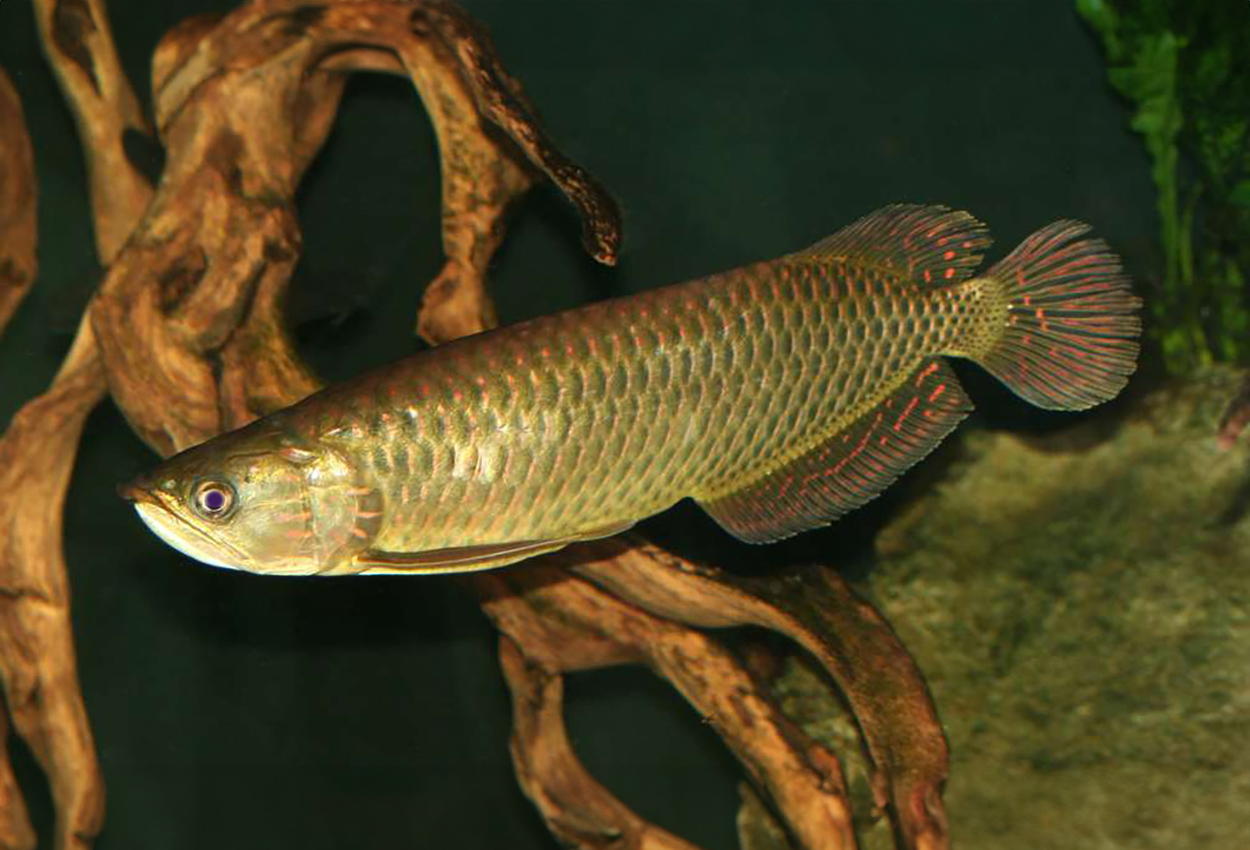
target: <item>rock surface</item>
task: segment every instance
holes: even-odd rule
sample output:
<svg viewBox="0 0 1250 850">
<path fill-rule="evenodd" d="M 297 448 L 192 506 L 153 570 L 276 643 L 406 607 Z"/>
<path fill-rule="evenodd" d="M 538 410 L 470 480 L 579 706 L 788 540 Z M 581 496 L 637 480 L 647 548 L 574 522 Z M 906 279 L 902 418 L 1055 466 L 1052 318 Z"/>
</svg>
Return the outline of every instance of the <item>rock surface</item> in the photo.
<svg viewBox="0 0 1250 850">
<path fill-rule="evenodd" d="M 952 767 L 946 794 L 954 846 L 963 850 L 1124 850 L 1250 846 L 1250 434 L 1226 450 L 1217 445 L 1216 425 L 1245 375 L 1226 368 L 1150 393 L 1114 426 L 1098 416 L 1061 434 L 1038 438 L 991 432 L 971 433 L 939 484 L 909 506 L 878 538 L 875 563 L 862 590 L 879 605 L 925 672 L 951 743 Z M 791 659 L 776 686 L 787 709 L 842 755 L 862 825 L 859 842 L 867 850 L 893 847 L 886 820 L 873 817 L 864 766 L 850 723 L 803 659 Z M 777 850 L 786 842 L 759 821 L 769 816 L 749 792 L 740 820 L 746 850 Z"/>
</svg>

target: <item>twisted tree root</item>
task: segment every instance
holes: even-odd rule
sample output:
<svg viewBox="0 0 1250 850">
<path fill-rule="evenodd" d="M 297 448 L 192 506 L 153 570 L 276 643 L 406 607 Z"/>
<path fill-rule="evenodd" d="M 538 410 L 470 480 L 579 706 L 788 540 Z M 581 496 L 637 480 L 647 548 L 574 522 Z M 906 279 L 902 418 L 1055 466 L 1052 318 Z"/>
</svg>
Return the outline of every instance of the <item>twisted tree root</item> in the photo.
<svg viewBox="0 0 1250 850">
<path fill-rule="evenodd" d="M 36 274 L 37 219 L 36 212 L 36 182 L 32 149 L 20 101 L 7 74 L 0 68 L 0 154 L 0 207 L 0 334 L 26 294 Z"/>
<path fill-rule="evenodd" d="M 759 626 L 784 634 L 806 649 L 823 667 L 843 695 L 864 738 L 872 762 L 877 806 L 890 811 L 904 847 L 932 850 L 949 846 L 947 824 L 941 794 L 949 769 L 949 751 L 937 714 L 919 669 L 879 612 L 858 596 L 831 569 L 814 567 L 756 578 L 739 578 L 712 567 L 694 564 L 637 538 L 622 552 L 620 541 L 588 545 L 571 569 L 613 593 L 659 616 L 701 627 Z"/>
<path fill-rule="evenodd" d="M 512 752 L 523 787 L 539 808 L 552 831 L 567 842 L 586 848 L 674 846 L 672 837 L 636 816 L 594 781 L 569 781 L 585 772 L 567 744 L 560 712 L 560 673 L 642 661 L 670 682 L 720 735 L 782 817 L 802 847 L 812 850 L 850 850 L 856 846 L 841 771 L 833 754 L 806 736 L 780 712 L 730 651 L 703 632 L 648 613 L 555 566 L 533 565 L 520 569 L 481 574 L 473 579 L 488 614 L 507 637 L 501 644 L 501 659 L 513 694 L 515 723 Z M 564 557 L 576 561 L 577 552 Z"/>
<path fill-rule="evenodd" d="M 89 848 L 103 823 L 104 791 L 76 671 L 62 540 L 63 505 L 85 417 L 105 394 L 105 378 L 90 325 L 85 319 L 50 389 L 18 411 L 0 442 L 0 655 L 0 675 L 13 728 L 27 742 L 48 777 L 57 812 L 55 848 Z M 44 48 L 75 116 L 86 156 L 98 255 L 104 264 L 113 259 L 150 198 L 150 187 L 125 155 L 125 135 L 146 134 L 146 124 L 116 56 L 102 3 L 92 0 L 61 3 L 37 0 L 34 6 Z M 5 850 L 34 848 L 36 841 L 6 758 L 0 772 L 3 812 L 0 816 L 0 844 Z M 33 253 L 34 175 L 29 176 L 30 192 L 17 192 L 18 214 L 31 216 L 30 227 L 0 228 L 0 257 L 12 252 L 13 238 L 28 238 Z M 8 89 L 0 123 L 11 140 L 26 136 L 15 96 Z M 0 146 L 11 154 L 4 167 L 10 173 L 30 156 L 19 143 Z M 0 331 L 16 303 L 0 307 Z"/>
</svg>

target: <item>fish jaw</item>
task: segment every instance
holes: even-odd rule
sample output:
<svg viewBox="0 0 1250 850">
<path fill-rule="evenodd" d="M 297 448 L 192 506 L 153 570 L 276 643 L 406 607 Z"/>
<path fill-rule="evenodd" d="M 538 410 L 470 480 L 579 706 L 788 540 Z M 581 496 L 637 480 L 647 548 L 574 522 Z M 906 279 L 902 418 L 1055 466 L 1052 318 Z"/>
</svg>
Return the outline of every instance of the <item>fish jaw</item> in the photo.
<svg viewBox="0 0 1250 850">
<path fill-rule="evenodd" d="M 136 503 L 151 498 L 152 487 L 151 482 L 147 476 L 141 476 L 128 483 L 121 483 L 116 486 L 116 491 L 119 497 L 129 502 Z"/>
<path fill-rule="evenodd" d="M 208 565 L 231 570 L 247 570 L 247 558 L 227 543 L 213 539 L 185 521 L 160 503 L 158 497 L 136 485 L 118 489 L 122 496 L 132 501 L 141 520 L 161 540 L 184 555 Z"/>
</svg>

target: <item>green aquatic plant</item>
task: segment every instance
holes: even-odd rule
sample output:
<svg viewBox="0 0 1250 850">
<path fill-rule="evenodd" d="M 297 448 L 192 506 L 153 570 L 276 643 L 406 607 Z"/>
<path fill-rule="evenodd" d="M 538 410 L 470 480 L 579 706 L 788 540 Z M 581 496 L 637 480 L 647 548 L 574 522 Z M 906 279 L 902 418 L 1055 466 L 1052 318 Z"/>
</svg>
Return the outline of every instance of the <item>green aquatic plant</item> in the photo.
<svg viewBox="0 0 1250 850">
<path fill-rule="evenodd" d="M 1149 300 L 1154 319 L 1152 331 L 1170 371 L 1181 374 L 1215 361 L 1250 363 L 1250 42 L 1250 3 L 1185 0 L 1077 0 L 1077 10 L 1103 41 L 1111 85 L 1134 105 L 1131 127 L 1142 135 L 1152 160 L 1152 175 L 1156 188 L 1164 266 L 1160 289 Z"/>
</svg>

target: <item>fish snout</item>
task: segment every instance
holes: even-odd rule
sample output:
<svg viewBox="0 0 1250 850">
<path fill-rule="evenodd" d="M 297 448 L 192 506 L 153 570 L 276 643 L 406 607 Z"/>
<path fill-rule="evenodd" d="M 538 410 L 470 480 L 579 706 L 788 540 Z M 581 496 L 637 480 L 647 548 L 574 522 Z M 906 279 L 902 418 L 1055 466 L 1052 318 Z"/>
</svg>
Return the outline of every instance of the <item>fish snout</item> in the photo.
<svg viewBox="0 0 1250 850">
<path fill-rule="evenodd" d="M 116 487 L 116 491 L 119 497 L 132 503 L 141 501 L 150 494 L 152 487 L 151 479 L 144 474 L 128 482 L 119 483 Z"/>
</svg>

